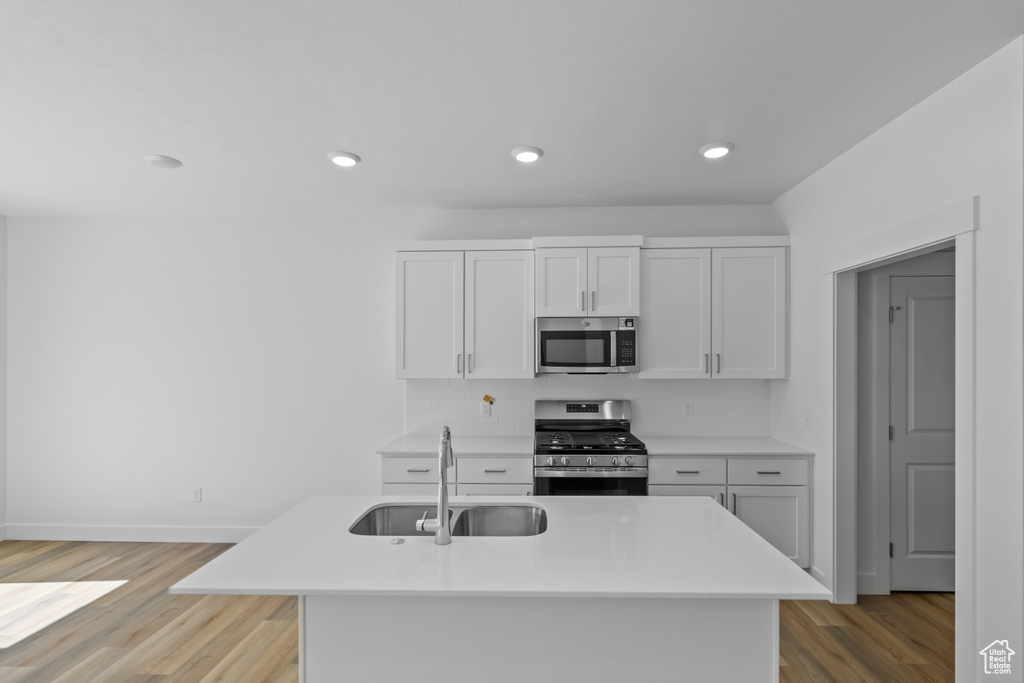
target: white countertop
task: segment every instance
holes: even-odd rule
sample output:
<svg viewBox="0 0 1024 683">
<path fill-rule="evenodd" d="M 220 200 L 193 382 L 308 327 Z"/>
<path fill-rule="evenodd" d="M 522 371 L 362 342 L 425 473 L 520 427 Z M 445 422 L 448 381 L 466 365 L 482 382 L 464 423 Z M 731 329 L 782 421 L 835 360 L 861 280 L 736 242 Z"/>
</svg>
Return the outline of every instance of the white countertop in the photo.
<svg viewBox="0 0 1024 683">
<path fill-rule="evenodd" d="M 531 537 L 455 537 L 449 546 L 435 546 L 432 536 L 407 536 L 399 546 L 388 536 L 356 536 L 347 530 L 366 509 L 385 502 L 428 502 L 419 496 L 321 496 L 310 498 L 171 588 L 170 593 L 290 595 L 354 595 L 637 598 L 737 598 L 830 599 L 830 592 L 710 498 L 690 497 L 537 497 L 529 500 L 548 511 L 547 532 Z M 496 503 L 524 504 L 523 497 L 452 497 L 451 506 Z"/>
<path fill-rule="evenodd" d="M 690 456 L 706 455 L 717 456 L 806 456 L 814 455 L 811 451 L 768 437 L 640 437 L 647 447 L 649 456 L 683 455 Z"/>
<path fill-rule="evenodd" d="M 769 437 L 668 437 L 636 435 L 646 444 L 649 456 L 681 455 L 740 456 L 811 456 L 812 452 Z M 507 437 L 465 437 L 457 436 L 452 439 L 456 456 L 532 456 L 534 445 L 533 436 Z M 402 456 L 424 456 L 437 457 L 438 441 L 437 436 L 405 436 L 394 439 L 377 450 L 383 457 Z"/>
</svg>

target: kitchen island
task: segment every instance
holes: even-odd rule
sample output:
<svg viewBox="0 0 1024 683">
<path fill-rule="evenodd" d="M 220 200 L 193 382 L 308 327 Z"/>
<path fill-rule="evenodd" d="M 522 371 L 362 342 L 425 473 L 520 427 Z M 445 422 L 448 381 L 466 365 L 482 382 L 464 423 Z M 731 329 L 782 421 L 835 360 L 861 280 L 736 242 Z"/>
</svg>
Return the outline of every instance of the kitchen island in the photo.
<svg viewBox="0 0 1024 683">
<path fill-rule="evenodd" d="M 451 499 L 451 505 L 536 504 L 547 512 L 547 529 L 539 535 L 518 537 L 455 537 L 450 545 L 435 546 L 432 536 L 360 536 L 348 530 L 367 509 L 383 503 L 428 503 L 423 497 L 326 496 L 310 498 L 171 588 L 172 593 L 294 595 L 300 599 L 300 652 L 303 683 L 338 681 L 509 681 L 624 680 L 777 681 L 779 599 L 830 599 L 831 593 L 710 498 L 583 497 Z"/>
</svg>

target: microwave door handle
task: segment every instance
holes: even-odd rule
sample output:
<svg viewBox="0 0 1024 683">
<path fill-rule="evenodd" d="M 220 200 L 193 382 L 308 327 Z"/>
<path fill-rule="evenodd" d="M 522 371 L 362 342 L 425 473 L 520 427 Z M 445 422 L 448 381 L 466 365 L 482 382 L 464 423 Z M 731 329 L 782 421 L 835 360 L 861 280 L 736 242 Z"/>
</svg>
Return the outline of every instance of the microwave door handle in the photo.
<svg viewBox="0 0 1024 683">
<path fill-rule="evenodd" d="M 610 361 L 611 367 L 617 367 L 618 363 L 617 362 L 618 358 L 617 335 L 616 331 L 610 331 Z"/>
</svg>

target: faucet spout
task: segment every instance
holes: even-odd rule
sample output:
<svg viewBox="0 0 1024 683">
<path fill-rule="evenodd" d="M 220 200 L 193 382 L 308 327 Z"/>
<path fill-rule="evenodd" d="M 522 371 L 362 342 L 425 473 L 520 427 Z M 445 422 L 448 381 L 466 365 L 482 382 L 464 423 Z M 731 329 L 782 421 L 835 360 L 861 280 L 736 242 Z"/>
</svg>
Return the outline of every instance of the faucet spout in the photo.
<svg viewBox="0 0 1024 683">
<path fill-rule="evenodd" d="M 448 426 L 443 426 L 441 433 L 439 448 L 439 487 L 436 519 L 425 519 L 417 521 L 416 528 L 421 531 L 434 532 L 434 543 L 440 545 L 446 545 L 451 543 L 451 534 L 447 484 L 447 469 L 455 465 L 450 432 Z"/>
</svg>

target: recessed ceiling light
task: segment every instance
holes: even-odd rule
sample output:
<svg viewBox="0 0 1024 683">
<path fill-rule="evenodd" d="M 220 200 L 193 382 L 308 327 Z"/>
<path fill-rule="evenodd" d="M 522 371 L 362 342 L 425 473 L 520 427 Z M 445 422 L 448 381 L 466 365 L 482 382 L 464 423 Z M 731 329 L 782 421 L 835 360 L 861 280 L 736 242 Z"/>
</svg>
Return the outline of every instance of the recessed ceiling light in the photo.
<svg viewBox="0 0 1024 683">
<path fill-rule="evenodd" d="M 531 163 L 537 161 L 544 153 L 542 149 L 535 147 L 523 146 L 525 147 L 518 147 L 512 150 L 512 156 L 517 160 L 523 163 Z"/>
<path fill-rule="evenodd" d="M 706 158 L 711 159 L 715 159 L 723 157 L 730 153 L 734 149 L 734 145 L 732 143 L 724 142 L 718 142 L 714 143 L 710 143 L 703 146 L 699 149 L 700 154 Z"/>
<path fill-rule="evenodd" d="M 346 167 L 352 167 L 359 163 L 361 159 L 359 156 L 349 152 L 343 152 L 339 151 L 328 154 L 328 158 L 334 163 L 339 166 Z"/>
<path fill-rule="evenodd" d="M 145 155 L 144 159 L 152 165 L 160 168 L 169 169 L 175 169 L 182 166 L 182 162 L 174 158 L 162 155 L 150 154 L 152 155 Z"/>
</svg>

